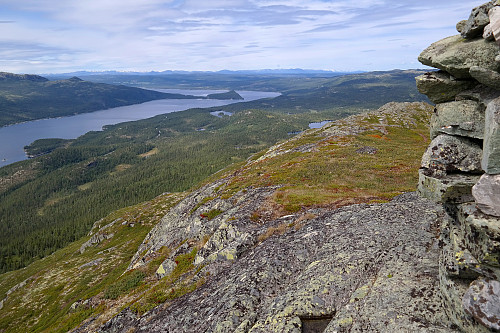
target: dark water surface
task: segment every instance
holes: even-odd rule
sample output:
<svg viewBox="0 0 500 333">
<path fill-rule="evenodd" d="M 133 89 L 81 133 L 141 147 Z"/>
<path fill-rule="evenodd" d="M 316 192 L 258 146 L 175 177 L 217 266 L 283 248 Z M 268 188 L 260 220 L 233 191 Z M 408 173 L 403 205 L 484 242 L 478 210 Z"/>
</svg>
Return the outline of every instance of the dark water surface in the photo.
<svg viewBox="0 0 500 333">
<path fill-rule="evenodd" d="M 194 99 L 188 100 L 164 99 L 128 106 L 120 107 L 72 116 L 38 120 L 12 125 L 0 128 L 0 167 L 22 160 L 27 159 L 23 147 L 38 139 L 47 138 L 55 138 L 72 139 L 91 131 L 101 130 L 103 126 L 149 118 L 157 115 L 194 108 L 201 108 L 226 105 L 242 101 L 234 100 L 216 100 Z M 279 96 L 277 92 L 237 91 L 247 102 L 258 99 Z M 217 90 L 190 90 L 168 89 L 157 89 L 158 91 L 200 96 L 205 96 L 212 93 L 225 92 Z"/>
</svg>

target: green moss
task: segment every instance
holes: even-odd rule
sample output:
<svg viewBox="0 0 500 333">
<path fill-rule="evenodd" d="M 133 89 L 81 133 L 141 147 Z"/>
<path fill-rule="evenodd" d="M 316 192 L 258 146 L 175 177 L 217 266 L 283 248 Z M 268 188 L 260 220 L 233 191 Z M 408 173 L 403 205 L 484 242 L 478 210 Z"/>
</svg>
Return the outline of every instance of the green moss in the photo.
<svg viewBox="0 0 500 333">
<path fill-rule="evenodd" d="M 211 220 L 217 216 L 225 212 L 219 209 L 213 209 L 209 211 L 201 214 L 201 216 L 204 218 L 208 218 L 206 219 Z"/>
</svg>

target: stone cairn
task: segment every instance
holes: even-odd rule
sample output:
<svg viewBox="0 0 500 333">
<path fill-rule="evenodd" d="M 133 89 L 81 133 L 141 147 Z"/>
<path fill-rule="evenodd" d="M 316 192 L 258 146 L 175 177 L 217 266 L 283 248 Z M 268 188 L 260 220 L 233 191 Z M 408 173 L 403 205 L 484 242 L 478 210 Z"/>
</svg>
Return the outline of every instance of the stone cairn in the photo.
<svg viewBox="0 0 500 333">
<path fill-rule="evenodd" d="M 500 331 L 500 123 L 500 0 L 491 1 L 473 9 L 469 18 L 456 24 L 459 35 L 449 37 L 434 43 L 421 53 L 418 60 L 425 65 L 436 67 L 439 71 L 427 73 L 416 78 L 419 91 L 427 96 L 436 106 L 431 122 L 431 143 L 423 157 L 419 177 L 418 191 L 423 196 L 443 204 L 446 213 L 440 228 L 440 244 L 442 248 L 440 263 L 440 288 L 445 308 L 453 322 L 464 332 L 483 332 Z"/>
</svg>

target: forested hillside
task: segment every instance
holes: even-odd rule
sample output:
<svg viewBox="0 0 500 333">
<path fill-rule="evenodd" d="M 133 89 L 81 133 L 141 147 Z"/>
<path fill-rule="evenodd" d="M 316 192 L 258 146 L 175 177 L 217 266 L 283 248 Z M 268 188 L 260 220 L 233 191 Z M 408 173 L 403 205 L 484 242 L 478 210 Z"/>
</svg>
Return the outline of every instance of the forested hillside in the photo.
<svg viewBox="0 0 500 333">
<path fill-rule="evenodd" d="M 8 73 L 0 73 L 0 126 L 37 119 L 65 116 L 127 105 L 135 104 L 158 99 L 173 98 L 198 98 L 179 94 L 170 94 L 120 85 L 101 84 L 84 81 L 76 77 L 64 80 L 50 81 L 43 77 L 35 75 L 19 75 Z"/>
</svg>

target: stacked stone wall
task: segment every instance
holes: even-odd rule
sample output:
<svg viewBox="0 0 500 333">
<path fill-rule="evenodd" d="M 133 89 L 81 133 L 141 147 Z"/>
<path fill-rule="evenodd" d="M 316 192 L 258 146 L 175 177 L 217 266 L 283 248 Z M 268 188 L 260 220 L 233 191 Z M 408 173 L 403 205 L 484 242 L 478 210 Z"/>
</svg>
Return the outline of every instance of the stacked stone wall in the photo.
<svg viewBox="0 0 500 333">
<path fill-rule="evenodd" d="M 440 70 L 416 77 L 418 89 L 437 105 L 431 121 L 430 133 L 432 141 L 422 159 L 418 189 L 420 194 L 443 204 L 447 213 L 441 227 L 440 243 L 442 247 L 440 262 L 440 288 L 444 304 L 451 319 L 465 332 L 481 332 L 500 331 L 500 73 L 500 1 L 491 1 L 473 9 L 469 18 L 457 24 L 458 35 L 447 38 L 432 44 L 418 56 L 421 63 Z"/>
</svg>

